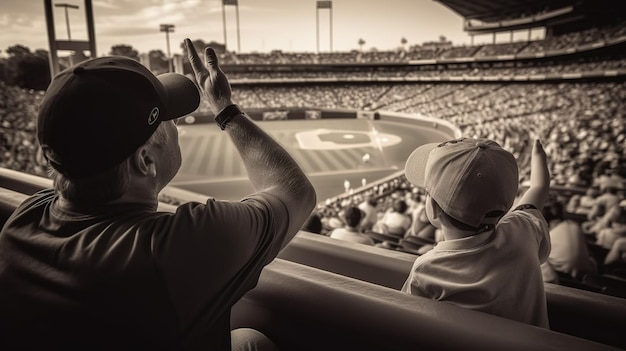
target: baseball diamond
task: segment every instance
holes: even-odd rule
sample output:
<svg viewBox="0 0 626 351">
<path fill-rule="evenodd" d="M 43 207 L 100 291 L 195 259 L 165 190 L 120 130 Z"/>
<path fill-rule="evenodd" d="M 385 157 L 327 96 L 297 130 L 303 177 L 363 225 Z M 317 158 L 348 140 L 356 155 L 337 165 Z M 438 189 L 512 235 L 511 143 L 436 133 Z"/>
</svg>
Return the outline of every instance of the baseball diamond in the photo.
<svg viewBox="0 0 626 351">
<path fill-rule="evenodd" d="M 434 129 L 381 120 L 349 119 L 326 119 L 322 120 L 261 121 L 257 122 L 280 143 L 285 147 L 301 166 L 316 187 L 319 200 L 344 192 L 344 179 L 358 187 L 363 177 L 371 182 L 404 168 L 404 162 L 411 151 L 421 144 L 444 140 L 448 137 L 445 134 Z M 250 191 L 251 187 L 246 177 L 246 171 L 228 136 L 220 131 L 218 127 L 212 124 L 194 124 L 179 126 L 181 149 L 183 156 L 183 164 L 178 174 L 170 184 L 175 187 L 222 199 L 239 199 Z M 362 160 L 365 154 L 369 154 L 367 163 Z M 207 151 L 212 156 L 206 157 Z"/>
</svg>

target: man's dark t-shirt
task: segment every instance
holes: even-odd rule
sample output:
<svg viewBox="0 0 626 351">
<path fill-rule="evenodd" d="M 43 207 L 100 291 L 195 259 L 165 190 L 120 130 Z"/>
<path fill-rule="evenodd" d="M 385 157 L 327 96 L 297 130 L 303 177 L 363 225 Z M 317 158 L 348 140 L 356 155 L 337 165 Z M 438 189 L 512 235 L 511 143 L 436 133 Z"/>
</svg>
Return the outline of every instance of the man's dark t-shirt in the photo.
<svg viewBox="0 0 626 351">
<path fill-rule="evenodd" d="M 189 203 L 179 206 L 175 213 L 156 212 L 152 204 L 110 205 L 83 211 L 63 205 L 52 189 L 35 194 L 24 202 L 9 219 L 0 233 L 0 349 L 5 350 L 17 347 L 27 349 L 194 349 L 213 350 L 230 349 L 230 308 L 243 295 L 255 286 L 262 268 L 278 254 L 287 229 L 287 209 L 281 201 L 266 193 L 255 194 L 239 202 L 227 202 L 210 199 L 205 204 Z"/>
</svg>

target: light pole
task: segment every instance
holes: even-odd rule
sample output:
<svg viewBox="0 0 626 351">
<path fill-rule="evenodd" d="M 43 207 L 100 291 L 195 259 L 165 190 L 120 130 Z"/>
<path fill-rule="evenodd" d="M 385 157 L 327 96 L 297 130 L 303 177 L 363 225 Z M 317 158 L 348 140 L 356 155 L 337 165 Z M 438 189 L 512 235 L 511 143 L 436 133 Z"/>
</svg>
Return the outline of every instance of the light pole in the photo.
<svg viewBox="0 0 626 351">
<path fill-rule="evenodd" d="M 170 52 L 169 32 L 174 32 L 175 25 L 169 24 L 161 24 L 160 27 L 160 31 L 166 33 L 167 56 L 168 58 L 168 66 L 169 72 L 173 72 L 172 62 Z"/>
<path fill-rule="evenodd" d="M 65 3 L 59 3 L 54 5 L 56 6 L 54 7 L 63 7 L 65 12 L 66 25 L 68 37 L 68 41 L 71 41 L 71 37 L 70 24 L 68 14 L 68 8 L 75 9 L 79 9 L 79 6 L 71 4 Z M 69 60 L 69 65 L 72 66 L 73 64 L 72 60 L 72 56 L 70 53 Z"/>
</svg>

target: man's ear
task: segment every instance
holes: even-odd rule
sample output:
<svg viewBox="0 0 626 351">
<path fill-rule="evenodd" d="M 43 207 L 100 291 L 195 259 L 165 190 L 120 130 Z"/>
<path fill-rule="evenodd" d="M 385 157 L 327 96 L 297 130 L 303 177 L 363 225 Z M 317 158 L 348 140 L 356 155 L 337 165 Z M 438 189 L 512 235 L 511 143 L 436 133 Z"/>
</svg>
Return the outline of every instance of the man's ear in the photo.
<svg viewBox="0 0 626 351">
<path fill-rule="evenodd" d="M 156 177 L 156 169 L 155 158 L 150 148 L 145 145 L 141 145 L 135 152 L 132 157 L 132 161 L 133 167 L 138 173 L 145 176 Z"/>
</svg>

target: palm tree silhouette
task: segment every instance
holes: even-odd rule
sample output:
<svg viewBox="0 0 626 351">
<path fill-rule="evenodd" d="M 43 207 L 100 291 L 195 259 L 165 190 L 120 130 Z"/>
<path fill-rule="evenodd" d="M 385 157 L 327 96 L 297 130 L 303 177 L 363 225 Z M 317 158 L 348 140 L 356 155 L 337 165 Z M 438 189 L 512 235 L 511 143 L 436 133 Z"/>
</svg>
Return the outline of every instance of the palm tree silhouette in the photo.
<svg viewBox="0 0 626 351">
<path fill-rule="evenodd" d="M 366 43 L 364 39 L 360 38 L 358 41 L 358 45 L 360 46 L 360 50 L 362 53 L 363 49 L 363 45 Z"/>
</svg>

